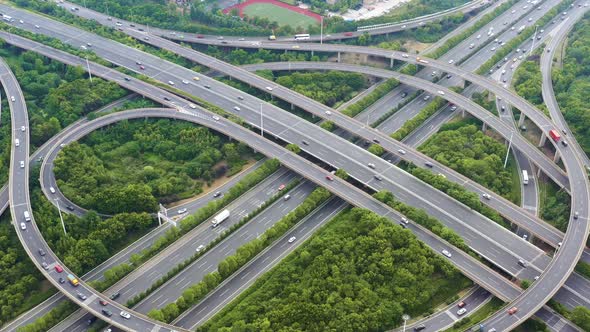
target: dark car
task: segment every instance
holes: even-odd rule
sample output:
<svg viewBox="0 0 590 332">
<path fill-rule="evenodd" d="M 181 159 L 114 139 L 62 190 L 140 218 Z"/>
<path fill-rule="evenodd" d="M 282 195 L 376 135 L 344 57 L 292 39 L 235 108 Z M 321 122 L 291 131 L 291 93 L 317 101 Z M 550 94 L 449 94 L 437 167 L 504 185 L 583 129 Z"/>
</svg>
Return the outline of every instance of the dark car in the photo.
<svg viewBox="0 0 590 332">
<path fill-rule="evenodd" d="M 72 211 L 74 211 L 74 207 L 72 205 L 68 205 L 66 206 L 67 210 Z"/>
<path fill-rule="evenodd" d="M 402 92 L 401 97 L 404 98 L 409 94 L 406 92 Z"/>
<path fill-rule="evenodd" d="M 102 309 L 102 312 L 105 316 L 110 317 L 112 316 L 112 312 L 110 310 L 106 309 Z"/>
<path fill-rule="evenodd" d="M 217 197 L 221 196 L 221 192 L 217 191 L 219 192 L 215 192 L 213 196 L 213 197 Z"/>
<path fill-rule="evenodd" d="M 421 325 L 414 327 L 414 331 L 420 331 L 425 329 L 427 327 L 423 324 L 421 324 Z"/>
<path fill-rule="evenodd" d="M 130 81 L 130 78 L 128 77 L 123 78 L 126 80 L 124 81 Z"/>
<path fill-rule="evenodd" d="M 164 97 L 164 100 L 168 101 L 172 100 L 168 97 Z"/>
<path fill-rule="evenodd" d="M 59 281 L 60 285 L 61 284 L 65 283 L 65 279 L 61 277 L 60 277 L 58 281 Z"/>
<path fill-rule="evenodd" d="M 114 300 L 121 296 L 120 292 L 115 292 L 117 293 L 112 294 L 110 297 L 111 300 Z"/>
<path fill-rule="evenodd" d="M 89 318 L 86 323 L 88 324 L 86 325 L 91 325 L 92 323 L 96 321 L 97 318 L 93 316 L 94 317 Z"/>
<path fill-rule="evenodd" d="M 375 143 L 379 144 L 380 142 L 377 138 L 373 138 L 372 142 L 373 141 Z"/>
</svg>

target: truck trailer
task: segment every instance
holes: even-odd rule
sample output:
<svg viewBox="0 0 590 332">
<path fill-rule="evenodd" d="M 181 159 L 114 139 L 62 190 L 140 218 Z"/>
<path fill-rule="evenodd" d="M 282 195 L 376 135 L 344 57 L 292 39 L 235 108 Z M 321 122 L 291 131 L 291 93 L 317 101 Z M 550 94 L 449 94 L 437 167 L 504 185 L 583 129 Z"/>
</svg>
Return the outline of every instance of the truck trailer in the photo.
<svg viewBox="0 0 590 332">
<path fill-rule="evenodd" d="M 225 209 L 213 218 L 211 222 L 213 227 L 216 227 L 230 216 L 230 211 L 227 209 Z"/>
</svg>

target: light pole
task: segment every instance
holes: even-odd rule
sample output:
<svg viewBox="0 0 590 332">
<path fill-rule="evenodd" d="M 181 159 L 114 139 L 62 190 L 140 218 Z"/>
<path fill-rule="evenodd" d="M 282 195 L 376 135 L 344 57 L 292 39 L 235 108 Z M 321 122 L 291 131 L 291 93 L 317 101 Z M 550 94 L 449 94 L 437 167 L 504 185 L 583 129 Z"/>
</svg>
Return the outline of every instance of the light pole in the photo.
<svg viewBox="0 0 590 332">
<path fill-rule="evenodd" d="M 403 317 L 402 318 L 404 322 L 403 328 L 403 332 L 405 332 L 406 326 L 407 319 L 408 321 L 410 318 L 410 316 L 406 314 L 405 314 L 401 316 Z"/>
<path fill-rule="evenodd" d="M 531 56 L 534 48 L 534 45 L 537 33 L 538 25 L 536 25 L 535 28 L 535 32 L 533 36 L 532 44 L 531 49 L 529 53 L 529 56 Z"/>
<path fill-rule="evenodd" d="M 263 121 L 262 104 L 261 102 L 260 104 L 260 124 L 261 132 L 261 136 L 264 136 Z"/>
<path fill-rule="evenodd" d="M 509 144 L 506 155 L 504 164 L 504 168 L 506 168 L 507 164 L 507 162 L 511 146 L 511 144 L 514 132 L 512 132 L 510 137 Z"/>
<path fill-rule="evenodd" d="M 92 76 L 89 65 L 88 57 L 86 56 L 87 71 L 88 71 L 90 81 L 92 84 Z"/>
<path fill-rule="evenodd" d="M 320 27 L 321 31 L 320 36 L 320 44 L 323 44 L 323 16 L 321 16 L 321 22 Z"/>
<path fill-rule="evenodd" d="M 64 221 L 63 218 L 59 205 L 59 200 L 60 199 L 56 198 L 55 201 L 57 205 L 57 207 L 61 222 L 63 230 L 65 235 L 67 235 L 67 234 Z"/>
</svg>

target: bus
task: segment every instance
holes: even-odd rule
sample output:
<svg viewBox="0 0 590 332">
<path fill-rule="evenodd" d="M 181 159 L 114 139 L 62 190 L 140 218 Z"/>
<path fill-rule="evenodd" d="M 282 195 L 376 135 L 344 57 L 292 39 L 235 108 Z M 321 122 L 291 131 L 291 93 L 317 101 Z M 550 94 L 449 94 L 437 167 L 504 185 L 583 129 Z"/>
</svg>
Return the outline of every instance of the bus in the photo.
<svg viewBox="0 0 590 332">
<path fill-rule="evenodd" d="M 527 170 L 522 170 L 523 182 L 524 185 L 527 185 L 529 181 L 528 174 Z"/>
<path fill-rule="evenodd" d="M 308 40 L 310 39 L 310 35 L 308 34 L 296 34 L 294 37 L 295 40 Z"/>
</svg>

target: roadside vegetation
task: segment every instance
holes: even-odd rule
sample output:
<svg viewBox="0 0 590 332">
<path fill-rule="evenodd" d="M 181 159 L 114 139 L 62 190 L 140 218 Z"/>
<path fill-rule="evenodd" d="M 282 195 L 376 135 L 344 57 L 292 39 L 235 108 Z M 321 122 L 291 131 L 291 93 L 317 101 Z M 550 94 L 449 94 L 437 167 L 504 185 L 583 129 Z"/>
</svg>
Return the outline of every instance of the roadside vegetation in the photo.
<svg viewBox="0 0 590 332">
<path fill-rule="evenodd" d="M 506 146 L 491 137 L 486 135 L 474 125 L 467 125 L 456 129 L 442 130 L 426 141 L 418 150 L 436 160 L 510 200 L 514 200 L 511 183 L 512 179 L 510 171 L 503 167 Z"/>
<path fill-rule="evenodd" d="M 440 256 L 436 255 L 409 232 L 385 219 L 366 210 L 354 208 L 332 220 L 315 235 L 273 269 L 257 280 L 253 285 L 202 327 L 203 332 L 230 329 L 267 331 L 272 326 L 272 330 L 308 330 L 371 331 L 388 329 L 401 325 L 403 312 L 415 316 L 427 313 L 471 283 Z"/>
<path fill-rule="evenodd" d="M 542 78 L 540 68 L 540 59 L 539 55 L 534 55 L 521 63 L 514 74 L 513 83 L 514 88 L 519 95 L 527 100 L 541 110 L 549 117 L 549 113 L 547 107 L 544 102 L 542 96 Z"/>
<path fill-rule="evenodd" d="M 158 203 L 169 203 L 195 196 L 203 192 L 205 185 L 210 185 L 214 180 L 237 173 L 254 154 L 245 144 L 230 141 L 225 137 L 205 128 L 188 123 L 164 119 L 154 120 L 124 121 L 92 133 L 79 142 L 71 143 L 61 151 L 54 163 L 54 170 L 61 191 L 75 203 L 86 208 L 105 213 L 156 211 Z"/>
<path fill-rule="evenodd" d="M 392 79 L 388 79 L 376 88 L 371 92 L 359 100 L 350 105 L 340 112 L 351 117 L 355 117 L 364 110 L 384 96 L 392 90 L 399 85 L 399 81 Z"/>
<path fill-rule="evenodd" d="M 229 50 L 214 46 L 209 46 L 205 47 L 201 45 L 195 44 L 190 46 L 194 49 L 214 57 L 228 62 L 235 65 L 242 65 L 259 63 L 274 62 L 317 61 L 326 61 L 327 57 L 324 55 L 321 56 L 317 55 L 312 56 L 310 52 L 304 52 L 292 50 L 287 52 L 262 49 L 255 50 L 249 49 L 237 49 Z"/>
<path fill-rule="evenodd" d="M 542 219 L 564 232 L 566 231 L 569 220 L 571 206 L 570 208 L 571 199 L 569 195 L 566 191 L 559 188 L 554 182 L 549 179 L 543 181 L 539 181 L 539 206 L 540 210 L 539 213 Z"/>
<path fill-rule="evenodd" d="M 333 107 L 352 98 L 362 90 L 368 87 L 368 82 L 364 75 L 356 73 L 351 73 L 336 71 L 330 71 L 326 72 L 299 72 L 283 74 L 279 73 L 274 79 L 275 82 L 292 90 L 302 94 L 327 106 Z"/>
<path fill-rule="evenodd" d="M 200 301 L 223 281 L 246 264 L 253 258 L 278 239 L 282 237 L 287 231 L 317 208 L 331 197 L 331 193 L 325 189 L 320 187 L 315 189 L 300 205 L 282 218 L 276 223 L 257 238 L 243 245 L 237 249 L 235 254 L 227 256 L 218 265 L 217 271 L 205 275 L 202 281 L 191 286 L 186 289 L 181 297 L 174 302 L 170 303 L 161 309 L 153 309 L 147 314 L 151 318 L 166 322 L 171 322 L 182 313 Z"/>
<path fill-rule="evenodd" d="M 588 102 L 588 95 L 590 95 L 590 58 L 587 56 L 590 51 L 590 15 L 586 14 L 582 20 L 575 25 L 568 39 L 562 66 L 554 65 L 552 77 L 557 100 L 564 117 L 577 140 L 586 154 L 590 156 L 590 105 Z"/>
</svg>

